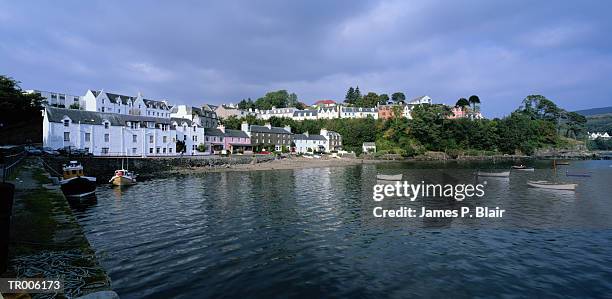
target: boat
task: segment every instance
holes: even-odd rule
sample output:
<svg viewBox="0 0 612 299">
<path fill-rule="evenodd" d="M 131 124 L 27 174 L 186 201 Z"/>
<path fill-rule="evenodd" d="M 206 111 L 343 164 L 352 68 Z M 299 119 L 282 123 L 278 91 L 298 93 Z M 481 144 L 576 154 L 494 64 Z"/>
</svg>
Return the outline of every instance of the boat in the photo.
<svg viewBox="0 0 612 299">
<path fill-rule="evenodd" d="M 487 177 L 509 177 L 510 175 L 510 171 L 498 172 L 486 172 L 478 171 L 477 174 L 478 176 Z"/>
<path fill-rule="evenodd" d="M 575 190 L 575 189 L 578 184 L 570 183 L 555 183 L 547 181 L 527 181 L 527 183 L 530 187 L 547 189 L 558 190 Z"/>
<path fill-rule="evenodd" d="M 63 171 L 63 177 L 60 183 L 60 187 L 65 196 L 69 199 L 79 199 L 90 196 L 95 194 L 96 184 L 96 177 L 89 177 L 84 175 L 83 167 L 78 161 L 71 161 L 67 164 L 64 164 L 62 169 Z"/>
<path fill-rule="evenodd" d="M 591 177 L 591 173 L 587 172 L 572 172 L 566 171 L 566 176 L 581 177 Z"/>
<path fill-rule="evenodd" d="M 528 167 L 524 165 L 517 165 L 510 167 L 514 170 L 525 171 L 535 171 L 535 169 L 533 168 Z"/>
<path fill-rule="evenodd" d="M 137 183 L 136 178 L 137 175 L 133 172 L 123 168 L 123 159 L 122 161 L 122 165 L 121 169 L 115 170 L 114 175 L 108 182 L 116 186 L 127 186 L 134 185 Z"/>
<path fill-rule="evenodd" d="M 136 175 L 135 173 L 125 169 L 120 169 L 115 171 L 114 176 L 108 182 L 116 186 L 127 186 L 134 185 L 137 183 L 136 179 Z"/>
<path fill-rule="evenodd" d="M 391 181 L 399 181 L 401 180 L 403 175 L 401 174 L 393 175 L 389 175 L 377 174 L 377 178 L 378 180 Z"/>
<path fill-rule="evenodd" d="M 569 161 L 553 161 L 553 164 L 556 165 L 568 165 L 570 164 Z"/>
</svg>

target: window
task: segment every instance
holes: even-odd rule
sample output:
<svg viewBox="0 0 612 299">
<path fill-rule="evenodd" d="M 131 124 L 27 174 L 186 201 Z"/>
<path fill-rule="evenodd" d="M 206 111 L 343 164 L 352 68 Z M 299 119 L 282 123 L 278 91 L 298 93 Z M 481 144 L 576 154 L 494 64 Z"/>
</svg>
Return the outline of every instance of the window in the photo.
<svg viewBox="0 0 612 299">
<path fill-rule="evenodd" d="M 153 154 L 153 148 L 149 148 L 149 153 L 152 154 Z"/>
<path fill-rule="evenodd" d="M 109 129 L 110 125 L 109 122 L 105 122 L 104 124 L 104 128 L 107 129 Z"/>
<path fill-rule="evenodd" d="M 132 148 L 132 154 L 136 154 L 137 150 L 137 148 Z"/>
<path fill-rule="evenodd" d="M 166 148 L 163 148 L 163 152 L 165 155 L 166 151 Z"/>
<path fill-rule="evenodd" d="M 88 147 L 86 147 L 85 146 L 84 151 L 89 153 L 90 152 Z"/>
<path fill-rule="evenodd" d="M 156 153 L 159 154 L 160 153 L 160 149 L 158 146 L 156 149 Z"/>
<path fill-rule="evenodd" d="M 168 153 L 170 153 L 170 155 L 173 151 L 173 149 L 172 148 L 168 148 Z"/>
<path fill-rule="evenodd" d="M 183 140 L 186 141 L 186 135 L 183 135 Z"/>
<path fill-rule="evenodd" d="M 136 143 L 137 141 L 137 135 L 133 135 L 133 143 Z"/>
<path fill-rule="evenodd" d="M 167 136 L 163 136 L 162 139 L 164 144 L 165 143 L 167 142 Z"/>
<path fill-rule="evenodd" d="M 85 133 L 85 140 L 86 142 L 90 142 L 91 137 L 91 133 Z"/>
<path fill-rule="evenodd" d="M 102 154 L 108 154 L 109 152 L 109 148 L 105 147 L 103 148 L 102 149 Z"/>
<path fill-rule="evenodd" d="M 154 138 L 153 137 L 151 134 L 149 137 L 149 143 L 153 143 Z"/>
<path fill-rule="evenodd" d="M 101 110 L 101 112 L 105 112 L 105 107 L 102 107 Z"/>
<path fill-rule="evenodd" d="M 193 130 L 195 133 L 196 129 L 196 126 L 193 126 Z"/>
<path fill-rule="evenodd" d="M 57 99 L 57 95 L 53 94 L 51 96 L 52 99 Z"/>
<path fill-rule="evenodd" d="M 70 120 L 69 119 L 65 119 L 63 122 L 65 127 L 68 127 L 70 122 Z"/>
<path fill-rule="evenodd" d="M 197 142 L 197 137 L 195 134 L 193 137 L 192 135 L 192 140 L 195 142 Z"/>
<path fill-rule="evenodd" d="M 64 132 L 64 141 L 70 141 L 70 132 Z"/>
<path fill-rule="evenodd" d="M 74 97 L 74 102 L 78 102 L 79 100 L 79 98 L 78 97 Z"/>
<path fill-rule="evenodd" d="M 105 134 L 104 135 L 104 142 L 109 142 L 109 138 L 110 140 L 109 135 L 108 133 L 107 133 Z"/>
</svg>

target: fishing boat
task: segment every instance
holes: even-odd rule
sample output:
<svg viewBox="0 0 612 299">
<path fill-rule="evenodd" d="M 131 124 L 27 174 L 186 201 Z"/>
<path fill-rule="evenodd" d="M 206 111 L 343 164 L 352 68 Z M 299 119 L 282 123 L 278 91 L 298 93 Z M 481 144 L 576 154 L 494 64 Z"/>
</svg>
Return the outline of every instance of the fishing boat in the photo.
<svg viewBox="0 0 612 299">
<path fill-rule="evenodd" d="M 517 165 L 510 167 L 514 170 L 523 171 L 535 171 L 535 169 L 533 168 L 528 167 L 524 165 Z"/>
<path fill-rule="evenodd" d="M 547 181 L 527 181 L 527 183 L 530 187 L 546 189 L 559 190 L 575 190 L 575 189 L 578 184 L 570 183 L 555 183 Z"/>
<path fill-rule="evenodd" d="M 591 177 L 591 173 L 587 172 L 572 172 L 566 171 L 566 176 L 581 177 Z"/>
<path fill-rule="evenodd" d="M 399 181 L 401 180 L 403 175 L 402 174 L 392 175 L 388 175 L 378 174 L 377 177 L 378 180 L 389 181 Z"/>
<path fill-rule="evenodd" d="M 477 174 L 478 176 L 485 177 L 509 177 L 510 175 L 510 171 L 498 172 L 486 172 L 478 171 Z"/>
<path fill-rule="evenodd" d="M 122 161 L 122 165 L 121 169 L 115 170 L 114 175 L 108 182 L 116 186 L 127 186 L 134 185 L 137 183 L 136 178 L 137 175 L 133 172 L 123 168 L 123 159 Z"/>
<path fill-rule="evenodd" d="M 88 177 L 84 175 L 83 167 L 78 161 L 71 161 L 67 164 L 64 164 L 62 169 L 63 171 L 63 177 L 60 183 L 60 187 L 65 196 L 70 199 L 80 199 L 95 194 L 96 184 L 96 177 Z"/>
</svg>

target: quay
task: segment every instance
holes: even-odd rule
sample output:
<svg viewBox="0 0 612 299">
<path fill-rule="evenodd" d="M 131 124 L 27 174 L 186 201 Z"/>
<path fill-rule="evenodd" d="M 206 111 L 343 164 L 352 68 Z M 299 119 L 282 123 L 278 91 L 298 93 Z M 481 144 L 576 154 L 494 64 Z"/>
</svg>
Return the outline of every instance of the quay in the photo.
<svg viewBox="0 0 612 299">
<path fill-rule="evenodd" d="M 70 205 L 57 186 L 53 186 L 40 158 L 30 157 L 23 160 L 21 164 L 6 181 L 15 185 L 15 192 L 11 218 L 8 269 L 2 276 L 8 278 L 33 278 L 60 279 L 64 284 L 64 292 L 54 298 L 75 298 L 81 296 L 88 298 L 118 298 L 117 294 L 111 290 L 111 280 L 98 262 L 94 252 L 72 212 Z M 29 298 L 29 294 L 3 294 L 3 296 L 15 296 L 15 298 Z"/>
</svg>

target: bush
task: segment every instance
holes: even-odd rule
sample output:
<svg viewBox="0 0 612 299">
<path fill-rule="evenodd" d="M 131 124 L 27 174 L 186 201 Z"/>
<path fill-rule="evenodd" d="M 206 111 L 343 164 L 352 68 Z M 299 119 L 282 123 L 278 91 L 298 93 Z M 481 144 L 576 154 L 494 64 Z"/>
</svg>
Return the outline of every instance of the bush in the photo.
<svg viewBox="0 0 612 299">
<path fill-rule="evenodd" d="M 202 143 L 201 143 L 197 146 L 196 150 L 199 152 L 205 152 L 207 149 L 206 145 Z"/>
</svg>

